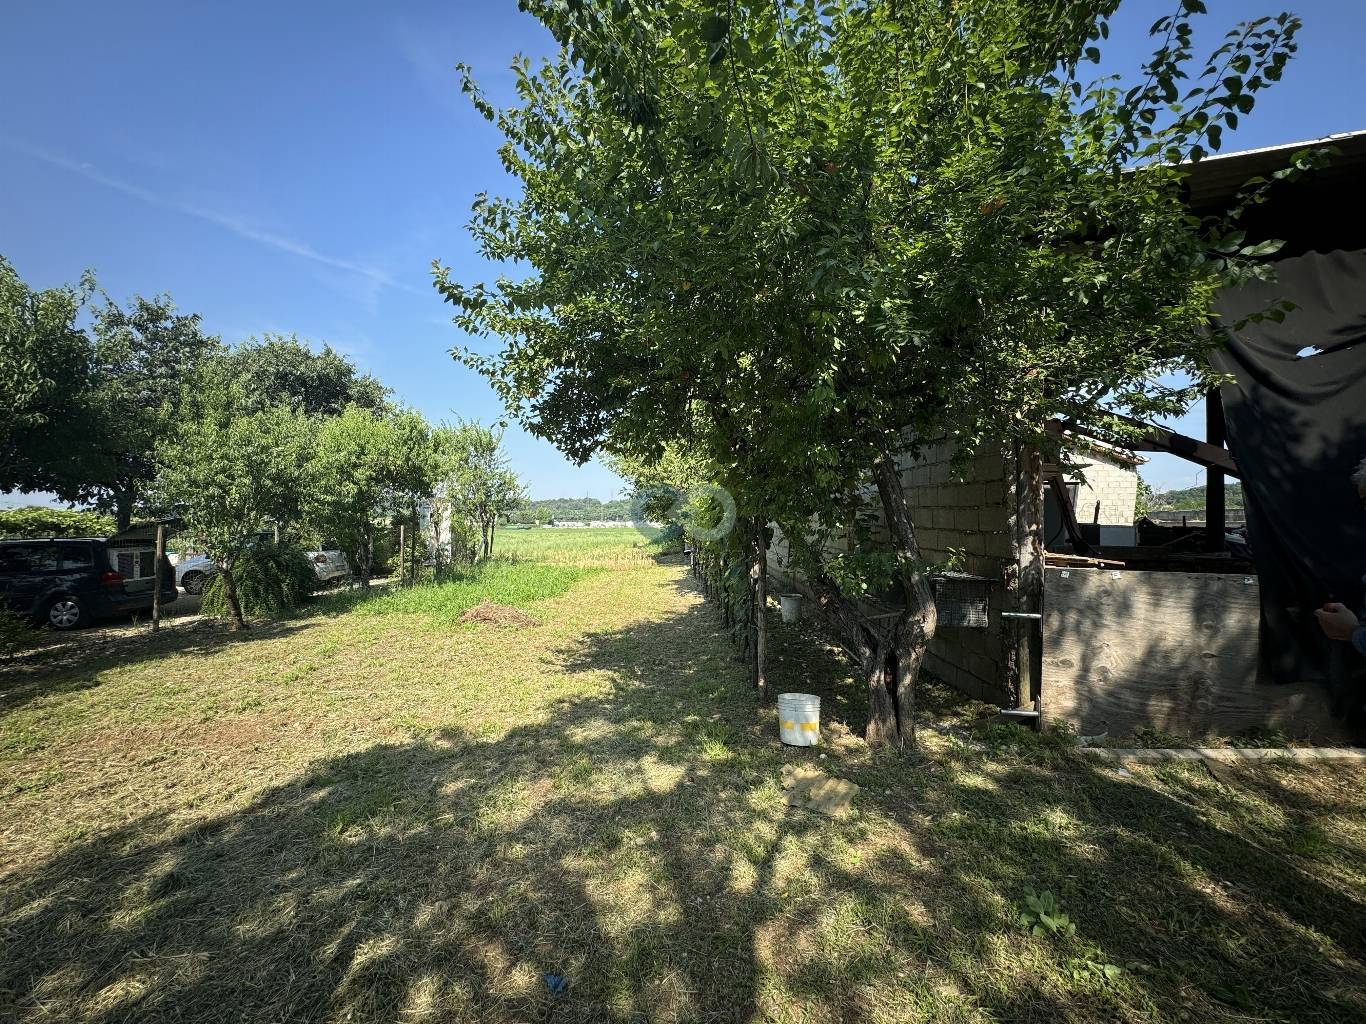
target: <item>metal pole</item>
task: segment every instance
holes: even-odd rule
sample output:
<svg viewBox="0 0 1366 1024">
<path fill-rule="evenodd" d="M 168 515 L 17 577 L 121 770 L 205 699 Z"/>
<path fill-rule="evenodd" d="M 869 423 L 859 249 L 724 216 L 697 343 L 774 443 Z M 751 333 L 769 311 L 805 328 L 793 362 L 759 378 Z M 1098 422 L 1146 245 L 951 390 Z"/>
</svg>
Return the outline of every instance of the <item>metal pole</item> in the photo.
<svg viewBox="0 0 1366 1024">
<path fill-rule="evenodd" d="M 161 594 L 163 578 L 163 564 L 165 556 L 165 525 L 159 522 L 156 527 L 155 554 L 154 587 L 152 611 L 152 632 L 159 632 L 161 612 Z"/>
<path fill-rule="evenodd" d="M 399 586 L 404 585 L 406 581 L 405 567 L 406 547 L 406 524 L 400 523 L 399 564 Z"/>
</svg>

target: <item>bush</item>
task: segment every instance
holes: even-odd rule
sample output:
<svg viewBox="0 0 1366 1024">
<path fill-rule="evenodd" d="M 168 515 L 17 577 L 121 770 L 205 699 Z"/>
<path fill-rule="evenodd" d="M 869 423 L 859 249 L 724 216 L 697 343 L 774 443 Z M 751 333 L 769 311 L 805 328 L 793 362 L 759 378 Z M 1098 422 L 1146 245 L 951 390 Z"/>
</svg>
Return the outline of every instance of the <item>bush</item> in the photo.
<svg viewBox="0 0 1366 1024">
<path fill-rule="evenodd" d="M 25 616 L 0 606 L 0 660 L 8 660 L 21 650 L 34 643 L 35 633 L 32 622 Z"/>
<path fill-rule="evenodd" d="M 0 509 L 0 537 L 13 538 L 56 537 L 105 537 L 113 533 L 115 528 L 114 520 L 109 516 L 89 511 L 61 509 L 36 506 L 29 506 L 20 508 Z"/>
<path fill-rule="evenodd" d="M 293 542 L 262 543 L 247 550 L 234 568 L 233 575 L 241 611 L 245 617 L 279 618 L 296 609 L 317 586 L 317 577 L 304 549 Z M 201 609 L 204 614 L 226 619 L 231 616 L 223 590 L 222 573 L 214 573 L 205 587 Z"/>
</svg>

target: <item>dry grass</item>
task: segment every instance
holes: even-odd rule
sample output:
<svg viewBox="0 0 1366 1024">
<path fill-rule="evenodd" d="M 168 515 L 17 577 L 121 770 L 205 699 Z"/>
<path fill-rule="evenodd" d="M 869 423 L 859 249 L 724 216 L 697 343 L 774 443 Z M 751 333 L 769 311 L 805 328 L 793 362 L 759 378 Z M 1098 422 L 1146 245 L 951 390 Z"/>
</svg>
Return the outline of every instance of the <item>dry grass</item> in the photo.
<svg viewBox="0 0 1366 1024">
<path fill-rule="evenodd" d="M 970 741 L 955 729 L 927 733 L 921 754 L 898 760 L 859 743 L 861 697 L 815 634 L 774 625 L 780 687 L 821 692 L 832 742 L 816 752 L 780 748 L 771 709 L 756 710 L 716 620 L 674 566 L 643 561 L 628 570 L 588 574 L 563 595 L 526 606 L 541 625 L 520 631 L 458 624 L 415 610 L 373 614 L 334 599 L 300 619 L 233 637 L 207 625 L 47 671 L 35 664 L 0 685 L 0 1020 L 141 1021 L 1345 1021 L 1366 1015 L 1366 789 L 1360 768 L 1268 764 L 1220 770 L 1221 782 L 1196 764 L 1117 770 L 1083 762 L 1052 741 L 1001 731 Z M 853 817 L 841 822 L 785 807 L 780 781 L 784 764 L 813 764 L 862 786 Z M 1072 941 L 1033 937 L 1017 923 L 1025 886 L 1053 891 L 1079 928 Z M 568 978 L 566 994 L 552 996 L 544 975 Z"/>
</svg>

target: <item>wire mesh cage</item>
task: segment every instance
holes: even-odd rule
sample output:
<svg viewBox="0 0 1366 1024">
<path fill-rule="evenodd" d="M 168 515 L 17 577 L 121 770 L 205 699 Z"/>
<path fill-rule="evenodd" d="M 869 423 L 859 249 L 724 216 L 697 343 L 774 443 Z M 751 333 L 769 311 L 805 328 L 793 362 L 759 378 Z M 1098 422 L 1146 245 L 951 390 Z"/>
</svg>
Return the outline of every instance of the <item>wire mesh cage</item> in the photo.
<svg viewBox="0 0 1366 1024">
<path fill-rule="evenodd" d="M 932 583 L 935 595 L 939 625 L 969 628 L 984 629 L 988 627 L 989 598 L 992 582 L 991 578 L 964 573 L 945 572 L 933 576 Z"/>
</svg>

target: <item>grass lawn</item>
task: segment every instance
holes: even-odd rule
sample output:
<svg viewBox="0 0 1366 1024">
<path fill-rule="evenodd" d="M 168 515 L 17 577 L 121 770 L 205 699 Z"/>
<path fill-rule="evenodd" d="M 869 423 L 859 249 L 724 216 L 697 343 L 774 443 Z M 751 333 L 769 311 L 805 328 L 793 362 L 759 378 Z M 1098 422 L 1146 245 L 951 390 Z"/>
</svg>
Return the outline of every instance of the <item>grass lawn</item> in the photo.
<svg viewBox="0 0 1366 1024">
<path fill-rule="evenodd" d="M 671 560 L 655 561 L 628 538 L 507 531 L 497 544 L 531 559 L 450 584 L 369 599 L 323 598 L 304 617 L 231 635 L 207 623 L 49 663 L 38 656 L 0 672 L 0 1021 L 963 1021 L 1342 1021 L 1366 1019 L 1366 772 L 1354 767 L 1264 764 L 1216 769 L 1183 763 L 1124 771 L 1082 761 L 1056 740 L 997 730 L 973 740 L 955 728 L 927 729 L 921 752 L 901 759 L 861 745 L 862 697 L 813 630 L 773 626 L 779 686 L 823 695 L 827 745 L 818 751 L 781 748 L 771 708 L 756 709 L 716 618 Z M 862 786 L 849 819 L 786 808 L 779 778 L 785 763 L 810 764 Z M 1034 935 L 1019 922 L 1027 888 L 1050 891 L 1077 928 L 1075 936 Z M 539 624 L 523 627 L 460 623 L 458 611 L 484 595 L 523 607 Z M 943 722 L 972 712 L 929 696 Z M 555 996 L 544 976 L 568 981 Z"/>
</svg>

